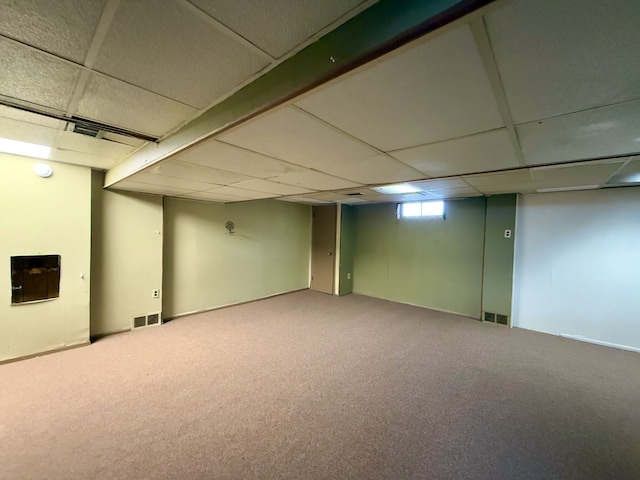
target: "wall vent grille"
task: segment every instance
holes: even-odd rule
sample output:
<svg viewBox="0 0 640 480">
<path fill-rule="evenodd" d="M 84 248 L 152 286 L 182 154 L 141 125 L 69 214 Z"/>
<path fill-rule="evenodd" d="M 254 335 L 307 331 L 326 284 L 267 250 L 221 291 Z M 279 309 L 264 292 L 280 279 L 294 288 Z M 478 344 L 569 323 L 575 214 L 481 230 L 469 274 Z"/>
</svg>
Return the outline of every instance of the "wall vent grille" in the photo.
<svg viewBox="0 0 640 480">
<path fill-rule="evenodd" d="M 145 327 L 161 325 L 162 319 L 161 312 L 155 312 L 146 315 L 142 315 L 136 316 L 132 318 L 132 329 L 136 329 Z"/>
<path fill-rule="evenodd" d="M 509 319 L 507 315 L 498 314 L 491 312 L 483 312 L 483 321 L 493 323 L 509 326 Z"/>
</svg>

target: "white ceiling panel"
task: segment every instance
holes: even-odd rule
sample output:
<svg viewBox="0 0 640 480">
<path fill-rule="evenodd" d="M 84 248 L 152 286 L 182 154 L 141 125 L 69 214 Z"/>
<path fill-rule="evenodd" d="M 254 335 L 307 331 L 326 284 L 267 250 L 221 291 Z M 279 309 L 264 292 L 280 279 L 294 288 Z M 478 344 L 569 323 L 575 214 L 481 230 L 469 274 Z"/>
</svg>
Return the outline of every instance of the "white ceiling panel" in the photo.
<svg viewBox="0 0 640 480">
<path fill-rule="evenodd" d="M 266 193 L 270 193 L 278 195 L 295 195 L 313 192 L 313 190 L 295 186 L 270 181 L 261 179 L 253 179 L 233 184 L 234 187 Z"/>
<path fill-rule="evenodd" d="M 531 174 L 529 169 L 521 169 L 519 170 L 506 172 L 487 174 L 475 175 L 471 175 L 463 177 L 465 182 L 472 186 L 480 189 L 482 187 L 498 187 L 503 185 L 516 184 L 532 184 Z"/>
<path fill-rule="evenodd" d="M 77 63 L 83 62 L 102 13 L 106 0 L 66 0 L 62 2 L 47 0 L 30 0 L 8 1 L 0 1 L 0 34 L 73 61 Z"/>
<path fill-rule="evenodd" d="M 85 166 L 97 169 L 107 169 L 113 166 L 117 161 L 116 159 L 108 157 L 71 150 L 67 150 L 59 148 L 53 148 L 51 154 L 50 159 L 55 161 L 77 165 Z"/>
<path fill-rule="evenodd" d="M 65 122 L 57 119 L 33 113 L 15 108 L 8 107 L 0 104 L 0 117 L 7 119 L 16 120 L 25 123 L 43 126 L 55 129 L 61 128 Z"/>
<path fill-rule="evenodd" d="M 279 0 L 275 2 L 256 1 L 246 2 L 239 2 L 235 0 L 189 0 L 194 4 L 276 58 L 286 53 L 363 2 L 363 0 L 324 0 L 320 3 L 316 0 Z"/>
<path fill-rule="evenodd" d="M 330 204 L 334 202 L 329 201 L 310 198 L 299 196 L 292 196 L 288 197 L 281 197 L 276 199 L 278 200 L 290 202 L 298 203 L 319 204 L 317 205 L 326 204 Z"/>
<path fill-rule="evenodd" d="M 517 127 L 517 131 L 526 165 L 534 165 L 555 163 L 640 153 L 640 101 L 626 103 L 558 117 L 538 122 L 534 122 Z"/>
<path fill-rule="evenodd" d="M 356 137 L 384 151 L 388 151 L 452 138 L 497 128 L 504 125 L 489 81 L 468 25 L 465 25 L 427 41 L 417 42 L 416 46 L 384 60 L 318 91 L 297 102 L 299 106 Z"/>
<path fill-rule="evenodd" d="M 336 202 L 340 200 L 344 200 L 350 198 L 350 196 L 334 192 L 323 192 L 314 194 L 306 195 L 307 198 Z"/>
<path fill-rule="evenodd" d="M 482 195 L 479 191 L 472 187 L 468 186 L 464 187 L 456 187 L 444 189 L 430 190 L 427 192 L 437 197 L 444 198 L 454 198 L 473 197 Z"/>
<path fill-rule="evenodd" d="M 520 193 L 524 194 L 537 192 L 535 187 L 534 187 L 533 183 L 523 183 L 521 184 L 509 184 L 489 186 L 477 187 L 476 186 L 477 190 L 486 195 L 508 194 L 511 193 Z"/>
<path fill-rule="evenodd" d="M 331 165 L 354 161 L 372 156 L 376 151 L 293 107 L 287 107 L 275 111 L 250 122 L 220 136 L 222 141 L 310 168 L 321 170 Z"/>
<path fill-rule="evenodd" d="M 57 129 L 31 123 L 24 122 L 4 117 L 0 117 L 0 136 L 5 138 L 42 145 L 53 146 L 57 137 L 58 133 Z"/>
<path fill-rule="evenodd" d="M 300 186 L 312 190 L 333 190 L 361 186 L 357 183 L 331 176 L 320 172 L 309 170 L 303 170 L 305 171 L 287 173 L 273 177 L 271 180 L 292 185 Z"/>
<path fill-rule="evenodd" d="M 209 201 L 222 202 L 229 202 L 251 200 L 251 197 L 242 197 L 238 196 L 221 194 L 208 191 L 204 191 L 200 192 L 196 192 L 188 194 L 182 195 L 181 198 Z"/>
<path fill-rule="evenodd" d="M 220 185 L 226 185 L 239 182 L 250 179 L 252 177 L 240 174 L 183 162 L 172 160 L 162 162 L 150 168 L 149 173 L 190 180 Z"/>
<path fill-rule="evenodd" d="M 549 188 L 588 185 L 600 185 L 605 183 L 623 164 L 625 160 L 604 163 L 600 162 L 558 167 L 559 166 L 533 168 L 532 172 L 535 185 L 538 189 L 543 188 Z"/>
<path fill-rule="evenodd" d="M 237 197 L 241 197 L 247 199 L 255 199 L 272 198 L 277 196 L 276 194 L 261 192 L 228 186 L 224 186 L 208 190 L 208 192 L 218 195 L 228 195 Z"/>
<path fill-rule="evenodd" d="M 455 188 L 461 188 L 468 187 L 467 183 L 459 177 L 454 177 L 452 178 L 436 179 L 413 182 L 410 182 L 409 185 L 413 187 L 419 188 L 423 190 L 435 190 Z"/>
<path fill-rule="evenodd" d="M 172 187 L 141 183 L 129 180 L 127 180 L 118 183 L 108 190 L 124 190 L 136 192 L 148 193 L 171 196 L 177 196 L 189 193 L 189 189 L 184 189 Z"/>
<path fill-rule="evenodd" d="M 195 114 L 196 110 L 179 103 L 128 84 L 99 74 L 92 73 L 83 96 L 78 105 L 78 115 L 105 123 L 151 135 L 160 136 L 183 122 Z"/>
<path fill-rule="evenodd" d="M 401 182 L 425 178 L 424 174 L 391 157 L 384 154 L 378 154 L 365 158 L 358 158 L 351 161 L 343 161 L 339 163 L 333 163 L 317 168 L 323 172 L 364 184 L 371 184 Z"/>
<path fill-rule="evenodd" d="M 56 146 L 60 148 L 107 157 L 120 160 L 133 152 L 137 148 L 131 146 L 107 140 L 91 137 L 68 131 L 59 131 Z"/>
<path fill-rule="evenodd" d="M 129 177 L 132 182 L 155 185 L 159 187 L 166 187 L 185 190 L 188 192 L 193 191 L 197 191 L 211 189 L 214 185 L 210 183 L 196 181 L 172 177 L 145 171 Z"/>
<path fill-rule="evenodd" d="M 432 177 L 458 175 L 462 174 L 515 168 L 519 166 L 518 160 L 508 134 L 505 129 L 490 132 L 428 145 L 392 152 L 391 155 Z"/>
<path fill-rule="evenodd" d="M 118 10 L 94 65 L 96 70 L 176 100 L 199 109 L 203 108 L 266 65 L 268 61 L 248 47 L 221 31 L 208 20 L 184 2 L 172 0 L 123 0 Z M 244 4 L 243 11 L 251 11 Z"/>
<path fill-rule="evenodd" d="M 617 0 L 608 2 L 600 0 L 515 0 L 490 11 L 485 17 L 492 45 L 513 117 L 516 123 L 523 123 L 604 105 L 640 98 L 640 63 L 637 58 L 638 45 L 640 45 L 640 3 L 636 0 Z"/>
<path fill-rule="evenodd" d="M 174 158 L 186 162 L 225 170 L 261 178 L 272 177 L 279 174 L 302 170 L 302 167 L 292 165 L 276 159 L 241 148 L 210 139 L 177 154 Z"/>
<path fill-rule="evenodd" d="M 0 38 L 0 59 L 2 59 L 2 65 L 0 69 L 0 93 L 5 96 L 60 110 L 66 110 L 74 90 L 81 68 L 5 39 Z"/>
</svg>

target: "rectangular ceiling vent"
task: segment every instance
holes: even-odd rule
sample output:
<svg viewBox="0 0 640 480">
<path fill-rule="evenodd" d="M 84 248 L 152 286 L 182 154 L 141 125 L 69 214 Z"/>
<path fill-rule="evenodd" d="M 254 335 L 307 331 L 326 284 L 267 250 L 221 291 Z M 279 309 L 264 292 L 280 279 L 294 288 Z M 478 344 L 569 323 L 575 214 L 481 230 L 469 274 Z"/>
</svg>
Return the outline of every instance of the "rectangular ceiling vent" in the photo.
<svg viewBox="0 0 640 480">
<path fill-rule="evenodd" d="M 157 312 L 144 315 L 136 316 L 132 318 L 132 329 L 136 329 L 140 328 L 160 325 L 162 322 L 161 312 Z"/>
<path fill-rule="evenodd" d="M 102 135 L 100 129 L 96 127 L 84 125 L 77 124 L 73 124 L 73 130 L 72 128 L 73 133 L 79 134 L 96 138 L 101 138 Z"/>
<path fill-rule="evenodd" d="M 494 323 L 504 325 L 508 325 L 508 316 L 494 313 L 490 312 L 484 312 L 483 315 L 483 321 L 486 322 Z"/>
<path fill-rule="evenodd" d="M 355 192 L 353 193 L 347 193 L 348 196 L 358 196 L 363 194 L 360 192 Z"/>
</svg>

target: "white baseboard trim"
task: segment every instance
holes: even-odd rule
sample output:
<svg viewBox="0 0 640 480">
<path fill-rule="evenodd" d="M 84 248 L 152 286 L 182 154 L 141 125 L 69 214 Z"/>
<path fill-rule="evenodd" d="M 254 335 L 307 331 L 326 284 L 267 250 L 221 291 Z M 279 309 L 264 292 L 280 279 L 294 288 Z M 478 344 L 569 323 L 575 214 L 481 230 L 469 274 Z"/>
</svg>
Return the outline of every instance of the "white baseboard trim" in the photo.
<svg viewBox="0 0 640 480">
<path fill-rule="evenodd" d="M 583 336 L 566 334 L 561 333 L 559 337 L 567 338 L 571 339 L 585 342 L 619 349 L 633 352 L 640 353 L 640 348 L 607 342 L 588 338 Z"/>
</svg>

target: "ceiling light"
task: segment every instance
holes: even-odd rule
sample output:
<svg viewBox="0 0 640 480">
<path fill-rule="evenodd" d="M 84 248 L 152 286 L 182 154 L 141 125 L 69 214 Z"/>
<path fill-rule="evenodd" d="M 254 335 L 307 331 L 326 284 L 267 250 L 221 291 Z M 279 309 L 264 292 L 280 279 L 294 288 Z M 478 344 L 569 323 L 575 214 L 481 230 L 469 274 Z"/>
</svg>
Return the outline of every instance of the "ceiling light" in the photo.
<svg viewBox="0 0 640 480">
<path fill-rule="evenodd" d="M 379 193 L 391 195 L 396 194 L 402 194 L 417 193 L 423 191 L 419 188 L 406 184 L 397 184 L 393 185 L 389 185 L 380 187 L 371 188 Z"/>
<path fill-rule="evenodd" d="M 35 174 L 43 178 L 47 178 L 51 176 L 53 172 L 51 167 L 48 165 L 43 163 L 39 163 L 35 165 L 33 169 Z"/>
<path fill-rule="evenodd" d="M 0 152 L 38 158 L 48 159 L 50 154 L 51 148 L 47 146 L 39 145 L 20 141 L 12 140 L 4 138 L 0 138 Z"/>
</svg>

